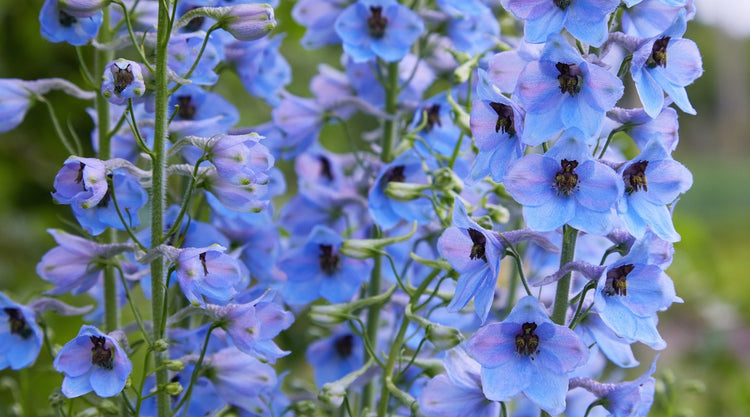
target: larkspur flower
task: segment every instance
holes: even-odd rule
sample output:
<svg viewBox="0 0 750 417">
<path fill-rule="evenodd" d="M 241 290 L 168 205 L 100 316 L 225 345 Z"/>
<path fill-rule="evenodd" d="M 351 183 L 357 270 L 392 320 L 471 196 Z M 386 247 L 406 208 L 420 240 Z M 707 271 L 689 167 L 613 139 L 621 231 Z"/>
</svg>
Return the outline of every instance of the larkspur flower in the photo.
<svg viewBox="0 0 750 417">
<path fill-rule="evenodd" d="M 660 34 L 652 38 L 645 40 L 633 54 L 630 72 L 645 112 L 652 117 L 656 117 L 662 109 L 664 98 L 662 94 L 666 93 L 682 111 L 691 114 L 697 114 L 688 98 L 685 87 L 695 81 L 703 72 L 701 56 L 696 44 L 691 40 L 681 38 L 686 30 L 685 12 L 681 11 L 677 16 L 670 27 Z"/>
<path fill-rule="evenodd" d="M 565 409 L 565 396 L 568 390 L 569 374 L 577 368 L 585 364 L 588 357 L 587 349 L 574 332 L 566 327 L 554 324 L 549 318 L 538 300 L 532 296 L 527 296 L 521 299 L 502 323 L 494 323 L 480 328 L 468 341 L 467 351 L 481 366 L 481 381 L 484 394 L 491 401 L 507 401 L 521 392 L 539 407 L 553 415 L 561 414 Z"/>
<path fill-rule="evenodd" d="M 284 36 L 276 36 L 272 38 L 267 37 L 251 42 L 234 42 L 226 48 L 228 60 L 236 64 L 235 68 L 242 84 L 249 93 L 266 101 L 269 105 L 276 107 L 283 96 L 284 87 L 292 81 L 291 68 L 287 59 L 278 51 Z"/>
<path fill-rule="evenodd" d="M 237 292 L 236 286 L 242 279 L 242 271 L 236 259 L 223 253 L 224 248 L 217 246 L 202 248 L 186 248 L 181 250 L 177 258 L 175 274 L 183 293 L 190 302 L 196 305 L 205 306 L 207 302 L 223 305 L 230 301 Z"/>
<path fill-rule="evenodd" d="M 57 0 L 45 0 L 40 11 L 39 20 L 41 27 L 41 33 L 44 38 L 55 43 L 65 41 L 72 45 L 78 46 L 85 45 L 97 35 L 102 22 L 102 13 L 100 12 L 87 17 L 76 17 L 62 10 L 59 5 Z"/>
<path fill-rule="evenodd" d="M 624 33 L 641 38 L 649 38 L 657 35 L 668 28 L 680 11 L 688 6 L 694 0 L 644 0 L 640 1 L 625 1 L 627 7 L 623 9 L 621 20 L 621 25 Z"/>
<path fill-rule="evenodd" d="M 461 129 L 455 124 L 451 114 L 452 110 L 448 101 L 444 94 L 440 94 L 426 100 L 418 107 L 412 123 L 412 129 L 424 123 L 424 128 L 416 134 L 423 140 L 421 141 L 415 141 L 415 148 L 423 155 L 429 156 L 431 150 L 442 156 L 449 157 L 453 154 L 461 136 Z M 463 148 L 467 148 L 468 140 L 461 143 Z"/>
<path fill-rule="evenodd" d="M 654 139 L 660 140 L 663 146 L 670 152 L 674 151 L 678 145 L 679 139 L 678 131 L 679 127 L 677 111 L 671 107 L 665 105 L 656 117 L 652 117 L 647 114 L 643 108 L 629 109 L 616 108 L 607 114 L 615 122 L 619 124 L 618 128 L 627 133 L 633 140 L 640 150 L 644 150 L 647 145 Z"/>
<path fill-rule="evenodd" d="M 477 2 L 476 9 L 472 14 L 464 14 L 460 17 L 455 17 L 448 22 L 447 33 L 455 48 L 459 51 L 467 52 L 473 55 L 480 54 L 493 48 L 500 37 L 500 26 L 497 19 L 490 8 L 481 3 Z"/>
<path fill-rule="evenodd" d="M 204 42 L 205 34 L 201 32 L 196 33 L 174 34 L 170 39 L 169 46 L 168 65 L 170 69 L 180 76 L 186 76 L 191 69 L 189 78 L 192 83 L 200 85 L 214 85 L 218 80 L 218 74 L 214 73 L 214 68 L 225 58 L 223 49 L 217 47 L 214 43 L 210 42 L 206 43 L 204 49 Z M 198 64 L 194 66 L 194 62 L 202 51 Z"/>
<path fill-rule="evenodd" d="M 62 393 L 69 398 L 77 397 L 93 391 L 100 397 L 111 397 L 120 393 L 124 388 L 126 381 L 132 370 L 132 364 L 125 352 L 114 338 L 103 333 L 93 326 L 83 325 L 77 336 L 61 348 L 53 362 L 54 369 L 65 374 L 62 386 Z"/>
<path fill-rule="evenodd" d="M 592 141 L 602 126 L 606 112 L 612 108 L 623 94 L 624 87 L 620 79 L 605 69 L 584 60 L 562 35 L 556 34 L 549 37 L 539 60 L 528 63 L 519 76 L 515 95 L 520 105 L 526 110 L 525 127 L 523 141 L 529 145 L 536 146 L 557 136 L 562 130 L 575 127 L 582 131 L 587 141 Z"/>
<path fill-rule="evenodd" d="M 325 338 L 317 340 L 309 345 L 305 355 L 308 363 L 312 366 L 314 379 L 317 386 L 321 389 L 324 384 L 335 381 L 360 368 L 364 363 L 364 346 L 360 337 L 346 330 L 340 330 Z"/>
<path fill-rule="evenodd" d="M 585 43 L 598 47 L 607 39 L 608 29 L 606 16 L 615 10 L 619 4 L 619 0 L 602 0 L 598 1 L 586 0 L 503 0 L 503 5 L 517 17 L 525 21 L 524 28 L 524 37 L 528 42 L 537 43 L 542 43 L 546 41 L 549 35 L 559 33 L 564 28 L 577 39 Z"/>
<path fill-rule="evenodd" d="M 83 209 L 88 209 L 95 206 L 103 199 L 107 192 L 108 188 L 106 177 L 106 168 L 104 163 L 100 160 L 93 158 L 84 158 L 75 156 L 71 156 L 65 161 L 63 166 L 54 179 L 54 191 L 52 195 L 56 202 L 63 204 L 75 204 L 79 206 Z"/>
<path fill-rule="evenodd" d="M 95 236 L 101 234 L 108 226 L 120 230 L 137 227 L 139 223 L 138 210 L 146 204 L 148 197 L 145 190 L 135 178 L 123 170 L 116 170 L 107 176 L 112 180 L 112 187 L 108 187 L 106 193 L 94 206 L 87 208 L 76 204 L 72 205 L 73 212 L 80 225 L 89 233 Z M 114 198 L 118 204 L 115 205 Z"/>
<path fill-rule="evenodd" d="M 271 32 L 276 26 L 273 8 L 267 4 L 236 4 L 231 6 L 227 16 L 221 20 L 221 27 L 228 32 L 238 40 L 243 41 L 252 41 L 261 38 Z"/>
<path fill-rule="evenodd" d="M 83 17 L 89 17 L 95 15 L 110 3 L 110 0 L 59 0 L 58 7 L 65 12 L 72 16 L 80 18 Z"/>
<path fill-rule="evenodd" d="M 18 126 L 23 120 L 32 103 L 32 92 L 25 88 L 23 80 L 15 79 L 0 79 L 0 120 L 4 120 L 0 125 L 0 134 L 11 130 Z"/>
<path fill-rule="evenodd" d="M 136 62 L 120 58 L 107 64 L 102 79 L 101 94 L 113 104 L 121 105 L 127 103 L 129 99 L 136 99 L 140 97 L 145 93 L 146 89 L 145 83 L 140 64 Z"/>
<path fill-rule="evenodd" d="M 242 353 L 237 348 L 228 348 L 218 351 L 206 359 L 207 374 L 219 397 L 227 403 L 252 412 L 257 409 L 260 395 L 275 390 L 277 383 L 277 374 L 271 366 L 253 357 Z"/>
<path fill-rule="evenodd" d="M 406 6 L 400 5 L 396 0 L 359 0 L 342 11 L 335 23 L 336 32 L 342 40 L 344 51 L 357 62 L 363 62 L 378 57 L 387 62 L 395 62 L 401 60 L 424 30 L 424 23 L 418 15 Z"/>
<path fill-rule="evenodd" d="M 29 307 L 16 303 L 0 291 L 0 339 L 0 371 L 9 367 L 14 370 L 22 369 L 31 365 L 35 362 L 43 343 L 43 336 L 42 331 L 36 321 L 36 313 Z"/>
<path fill-rule="evenodd" d="M 192 135 L 196 136 L 209 137 L 219 133 L 225 133 L 239 121 L 239 114 L 236 108 L 219 94 L 205 91 L 193 84 L 181 86 L 169 99 L 169 105 L 171 109 L 176 109 L 175 117 L 170 124 L 170 131 L 181 136 Z"/>
<path fill-rule="evenodd" d="M 569 129 L 545 155 L 531 154 L 520 159 L 511 166 L 505 176 L 505 185 L 507 190 L 516 201 L 523 205 L 523 215 L 528 227 L 532 230 L 541 232 L 552 231 L 566 224 L 578 229 L 597 234 L 606 234 L 614 225 L 613 206 L 621 196 L 624 188 L 622 181 L 611 168 L 593 159 L 583 141 L 584 135 L 577 129 Z"/>
<path fill-rule="evenodd" d="M 351 0 L 301 0 L 296 2 L 292 9 L 292 17 L 299 24 L 307 28 L 300 42 L 305 49 L 316 49 L 329 44 L 336 44 L 341 42 L 334 25 L 339 15 L 351 2 Z"/>
</svg>

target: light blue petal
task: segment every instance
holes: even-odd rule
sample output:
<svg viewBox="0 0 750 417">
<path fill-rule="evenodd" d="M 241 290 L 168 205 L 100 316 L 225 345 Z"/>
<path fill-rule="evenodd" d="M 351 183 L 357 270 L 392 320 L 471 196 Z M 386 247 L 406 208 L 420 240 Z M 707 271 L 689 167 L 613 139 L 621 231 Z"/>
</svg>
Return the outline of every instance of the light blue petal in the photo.
<svg viewBox="0 0 750 417">
<path fill-rule="evenodd" d="M 664 100 L 663 89 L 654 79 L 651 75 L 650 72 L 645 69 L 636 73 L 630 70 L 641 102 L 646 113 L 653 118 L 659 114 L 662 108 Z"/>
<path fill-rule="evenodd" d="M 576 201 L 571 197 L 558 197 L 556 196 L 553 201 L 543 205 L 534 207 L 528 206 L 523 206 L 523 216 L 530 230 L 540 232 L 549 232 L 557 229 L 572 220 L 576 213 Z"/>
<path fill-rule="evenodd" d="M 557 33 L 561 31 L 566 18 L 567 12 L 553 6 L 549 12 L 536 18 L 527 20 L 524 27 L 524 39 L 531 43 L 544 43 L 550 34 Z"/>
<path fill-rule="evenodd" d="M 559 162 L 551 158 L 548 158 L 538 154 L 530 154 L 520 159 L 514 163 L 506 174 L 504 180 L 504 184 L 507 190 L 516 201 L 525 206 L 537 206 L 548 204 L 552 201 L 558 198 L 555 190 L 553 187 L 553 180 L 556 173 L 559 169 Z"/>
<path fill-rule="evenodd" d="M 75 377 L 66 376 L 63 380 L 61 388 L 63 394 L 68 398 L 74 398 L 85 394 L 92 391 L 92 387 L 89 381 L 89 374 L 86 374 Z"/>
<path fill-rule="evenodd" d="M 569 376 L 562 374 L 556 374 L 549 372 L 537 365 L 531 371 L 528 376 L 530 383 L 523 391 L 529 399 L 542 409 L 553 415 L 558 415 L 565 411 L 566 405 L 565 399 L 568 388 Z"/>
<path fill-rule="evenodd" d="M 531 366 L 527 365 L 528 359 L 521 361 L 510 361 L 504 365 L 493 368 L 482 368 L 481 373 L 482 386 L 484 394 L 489 400 L 496 401 L 507 401 L 524 390 L 532 383 L 531 379 Z"/>
</svg>

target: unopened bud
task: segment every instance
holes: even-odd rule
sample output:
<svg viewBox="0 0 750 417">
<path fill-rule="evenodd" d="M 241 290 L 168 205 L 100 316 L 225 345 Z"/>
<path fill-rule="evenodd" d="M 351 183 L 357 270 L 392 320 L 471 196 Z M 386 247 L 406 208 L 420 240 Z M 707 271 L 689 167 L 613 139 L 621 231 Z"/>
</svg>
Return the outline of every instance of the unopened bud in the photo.
<svg viewBox="0 0 750 417">
<path fill-rule="evenodd" d="M 79 18 L 83 18 L 92 16 L 98 13 L 106 6 L 110 3 L 110 0 L 60 0 L 58 3 L 58 8 L 71 16 Z"/>
<path fill-rule="evenodd" d="M 61 392 L 59 388 L 57 388 L 50 394 L 48 398 L 50 406 L 53 409 L 61 407 L 65 404 L 65 398 Z"/>
<path fill-rule="evenodd" d="M 168 360 L 164 363 L 166 367 L 166 368 L 171 371 L 178 372 L 182 371 L 184 368 L 184 362 L 180 360 Z"/>
<path fill-rule="evenodd" d="M 89 407 L 75 414 L 75 417 L 100 417 L 100 413 L 98 409 L 94 407 Z"/>
<path fill-rule="evenodd" d="M 252 41 L 263 37 L 270 33 L 276 26 L 273 8 L 267 4 L 242 4 L 231 6 L 229 12 L 220 22 L 222 28 L 234 36 L 237 40 L 244 41 Z"/>
<path fill-rule="evenodd" d="M 182 385 L 178 382 L 170 382 L 164 386 L 164 390 L 171 396 L 176 396 L 182 393 L 183 389 Z"/>
<path fill-rule="evenodd" d="M 349 313 L 349 309 L 346 305 L 334 304 L 332 305 L 313 305 L 308 313 L 308 317 L 315 323 L 324 326 L 331 326 L 345 322 Z"/>
<path fill-rule="evenodd" d="M 168 348 L 168 343 L 166 339 L 159 339 L 155 341 L 154 342 L 152 346 L 153 350 L 157 352 L 163 352 L 167 350 Z"/>
<path fill-rule="evenodd" d="M 459 330 L 450 327 L 435 323 L 433 323 L 425 328 L 425 338 L 432 343 L 438 351 L 442 351 L 450 349 L 461 343 L 464 339 Z"/>
<path fill-rule="evenodd" d="M 434 173 L 434 178 L 433 183 L 437 189 L 445 191 L 453 191 L 458 194 L 462 192 L 464 185 L 462 180 L 454 173 L 452 169 L 445 167 L 441 168 Z"/>
<path fill-rule="evenodd" d="M 385 195 L 394 200 L 401 201 L 410 201 L 422 197 L 422 191 L 429 189 L 429 185 L 422 184 L 391 181 L 387 185 L 384 191 Z"/>
<path fill-rule="evenodd" d="M 485 204 L 484 207 L 488 212 L 488 216 L 490 217 L 492 221 L 496 223 L 503 224 L 508 222 L 510 218 L 510 214 L 509 210 L 505 207 L 501 205 L 491 204 Z"/>
</svg>

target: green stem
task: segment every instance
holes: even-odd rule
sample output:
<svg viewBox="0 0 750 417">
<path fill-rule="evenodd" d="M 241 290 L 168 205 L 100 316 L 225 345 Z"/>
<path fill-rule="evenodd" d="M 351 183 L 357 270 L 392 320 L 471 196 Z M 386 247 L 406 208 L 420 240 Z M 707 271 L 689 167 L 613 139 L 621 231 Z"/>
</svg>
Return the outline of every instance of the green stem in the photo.
<svg viewBox="0 0 750 417">
<path fill-rule="evenodd" d="M 408 327 L 409 320 L 404 314 L 402 322 L 397 335 L 391 347 L 383 374 L 382 381 L 381 394 L 378 405 L 377 417 L 385 417 L 387 413 L 390 392 L 388 388 L 388 383 L 391 382 L 393 373 L 395 368 L 396 360 L 399 356 L 403 341 L 403 339 Z"/>
<path fill-rule="evenodd" d="M 399 90 L 399 83 L 398 62 L 394 62 L 387 65 L 387 76 L 385 111 L 388 115 L 395 115 L 397 110 Z M 389 163 L 392 158 L 391 154 L 398 127 L 398 121 L 394 119 L 385 120 L 381 156 L 381 161 Z"/>
<path fill-rule="evenodd" d="M 564 325 L 566 319 L 569 302 L 569 296 L 572 273 L 568 273 L 559 280 L 557 284 L 555 299 L 552 317 L 552 321 L 560 325 Z M 578 230 L 567 225 L 563 227 L 563 242 L 561 254 L 560 268 L 568 263 L 573 261 L 575 253 L 575 249 L 578 232 Z"/>
<path fill-rule="evenodd" d="M 166 145 L 168 138 L 168 79 L 167 68 L 170 15 L 169 3 L 159 2 L 155 70 L 154 74 L 155 82 L 155 114 L 152 171 L 151 208 L 151 242 L 152 248 L 157 246 L 163 242 L 164 216 L 166 205 Z M 151 262 L 152 308 L 153 336 L 152 340 L 157 341 L 163 338 L 164 334 L 163 326 L 165 307 L 166 263 L 162 256 Z M 157 405 L 157 417 L 166 417 L 171 415 L 169 394 L 163 389 L 168 382 L 167 370 L 163 365 L 166 358 L 165 353 L 154 351 L 154 365 L 156 369 Z"/>
</svg>

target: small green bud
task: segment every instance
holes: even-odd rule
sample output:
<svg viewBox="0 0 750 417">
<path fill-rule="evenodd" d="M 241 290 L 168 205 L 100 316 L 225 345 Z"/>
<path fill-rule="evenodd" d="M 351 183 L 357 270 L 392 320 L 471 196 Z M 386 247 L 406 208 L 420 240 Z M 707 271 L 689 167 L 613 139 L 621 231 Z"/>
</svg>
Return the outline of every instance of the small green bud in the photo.
<svg viewBox="0 0 750 417">
<path fill-rule="evenodd" d="M 60 388 L 56 388 L 48 397 L 49 403 L 53 409 L 61 407 L 65 405 L 66 399 L 61 392 Z"/>
<path fill-rule="evenodd" d="M 488 215 L 491 219 L 491 221 L 499 224 L 503 224 L 508 222 L 510 218 L 510 213 L 508 209 L 502 205 L 492 204 L 487 203 L 483 207 L 488 211 Z"/>
<path fill-rule="evenodd" d="M 157 352 L 163 352 L 167 350 L 169 346 L 167 340 L 162 338 L 162 339 L 155 340 L 152 346 L 152 349 Z"/>
<path fill-rule="evenodd" d="M 308 317 L 315 323 L 327 327 L 336 325 L 344 322 L 348 319 L 346 317 L 349 313 L 349 309 L 347 305 L 334 304 L 332 305 L 313 305 L 308 313 Z"/>
<path fill-rule="evenodd" d="M 184 368 L 184 363 L 180 360 L 168 360 L 164 362 L 164 363 L 167 369 L 171 371 L 178 372 L 182 371 Z"/>
<path fill-rule="evenodd" d="M 460 344 L 464 339 L 459 330 L 450 327 L 435 323 L 433 323 L 425 328 L 425 338 L 432 343 L 438 351 L 448 350 Z"/>
<path fill-rule="evenodd" d="M 170 382 L 164 386 L 164 390 L 171 396 L 176 396 L 182 393 L 183 389 L 182 385 L 178 382 Z"/>
<path fill-rule="evenodd" d="M 318 404 L 311 400 L 303 400 L 292 403 L 290 407 L 293 412 L 293 415 L 299 416 L 310 417 L 319 415 Z"/>
<path fill-rule="evenodd" d="M 411 201 L 422 197 L 422 191 L 429 189 L 430 188 L 427 184 L 408 183 L 404 182 L 390 181 L 387 185 L 384 191 L 385 195 L 394 200 L 401 201 Z"/>
<path fill-rule="evenodd" d="M 433 183 L 437 189 L 445 191 L 454 191 L 457 195 L 461 193 L 464 187 L 464 182 L 449 168 L 445 167 L 438 170 L 434 173 L 434 178 Z"/>
</svg>

